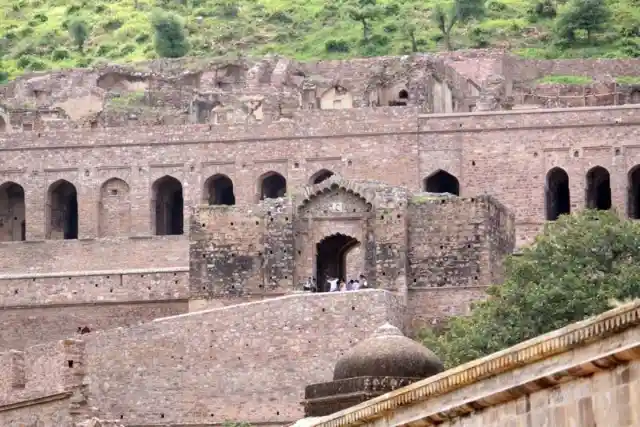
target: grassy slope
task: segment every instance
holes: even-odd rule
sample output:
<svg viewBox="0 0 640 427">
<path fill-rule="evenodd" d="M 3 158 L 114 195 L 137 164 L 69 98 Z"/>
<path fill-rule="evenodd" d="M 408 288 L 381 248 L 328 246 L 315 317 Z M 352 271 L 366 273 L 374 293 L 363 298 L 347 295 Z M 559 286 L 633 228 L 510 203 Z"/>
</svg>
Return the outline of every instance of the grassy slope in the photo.
<svg viewBox="0 0 640 427">
<path fill-rule="evenodd" d="M 217 55 L 240 51 L 251 54 L 277 53 L 300 59 L 347 57 L 411 53 L 411 44 L 404 30 L 408 15 L 418 27 L 419 51 L 434 51 L 440 48 L 440 34 L 430 20 L 430 11 L 436 0 L 394 0 L 410 11 L 409 15 L 395 12 L 389 13 L 374 22 L 373 42 L 367 45 L 361 43 L 362 32 L 360 24 L 348 19 L 346 0 L 90 0 L 0 0 L 0 66 L 10 77 L 32 70 L 77 66 L 87 66 L 100 60 L 123 62 L 154 58 L 153 35 L 149 20 L 151 10 L 158 6 L 175 11 L 184 17 L 192 47 L 190 55 Z M 615 16 L 607 33 L 600 36 L 597 45 L 558 50 L 551 45 L 552 20 L 532 21 L 529 11 L 536 0 L 487 0 L 488 16 L 483 21 L 458 28 L 454 40 L 457 47 L 474 47 L 493 46 L 508 47 L 525 56 L 536 57 L 620 57 L 640 55 L 640 37 L 632 37 L 623 41 L 618 37 L 621 27 L 629 28 L 636 24 L 640 29 L 640 0 L 609 0 Z M 84 16 L 92 28 L 84 53 L 77 52 L 65 27 L 71 17 Z M 349 51 L 327 52 L 326 45 L 332 40 L 339 46 L 345 46 Z M 381 5 L 390 5 L 393 0 L 378 0 Z M 232 16 L 234 9 L 233 4 L 238 5 L 236 17 Z"/>
</svg>

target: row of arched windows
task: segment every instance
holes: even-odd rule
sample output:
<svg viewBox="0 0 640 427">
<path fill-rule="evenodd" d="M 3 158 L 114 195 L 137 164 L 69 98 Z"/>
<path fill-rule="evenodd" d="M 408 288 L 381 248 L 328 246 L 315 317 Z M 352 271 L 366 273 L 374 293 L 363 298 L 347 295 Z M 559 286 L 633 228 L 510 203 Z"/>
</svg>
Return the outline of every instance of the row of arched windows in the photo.
<svg viewBox="0 0 640 427">
<path fill-rule="evenodd" d="M 561 215 L 571 213 L 569 177 L 564 169 L 557 167 L 550 170 L 546 175 L 545 197 L 546 219 L 552 221 L 557 219 Z M 586 207 L 590 209 L 609 210 L 612 206 L 612 196 L 610 174 L 608 170 L 600 166 L 595 166 L 588 171 L 586 175 L 585 199 Z M 628 173 L 627 196 L 627 213 L 630 219 L 640 219 L 640 167 L 635 167 Z"/>
<path fill-rule="evenodd" d="M 78 239 L 79 223 L 78 194 L 75 185 L 65 180 L 59 180 L 50 185 L 46 198 L 46 239 Z M 154 182 L 152 186 L 151 215 L 153 232 L 157 235 L 179 235 L 184 233 L 184 200 L 182 184 L 175 177 L 163 176 Z M 112 178 L 103 183 L 100 190 L 98 232 L 100 237 L 128 235 L 131 228 L 131 205 L 129 184 L 118 178 Z M 22 186 L 12 181 L 0 185 L 0 241 L 26 240 L 25 192 Z M 234 205 L 236 202 L 233 183 L 229 177 L 223 174 L 218 174 L 211 177 L 206 181 L 203 202 L 213 205 Z M 287 190 L 287 181 L 281 174 L 271 171 L 261 176 L 259 182 L 259 200 L 283 197 Z M 324 169 L 311 176 L 310 184 L 317 184 L 334 175 L 331 171 Z"/>
<path fill-rule="evenodd" d="M 46 209 L 46 239 L 78 239 L 79 214 L 78 209 L 78 194 L 75 186 L 66 180 L 60 180 L 52 183 L 47 192 Z M 152 186 L 151 221 L 154 235 L 178 235 L 184 233 L 184 201 L 182 184 L 175 177 L 165 176 L 155 181 Z M 98 234 L 102 237 L 127 235 L 131 228 L 131 205 L 129 185 L 121 179 L 113 178 L 103 184 L 100 191 Z M 0 185 L 0 240 L 26 240 L 25 216 L 25 193 L 23 187 L 13 181 Z M 546 220 L 553 220 L 571 211 L 569 177 L 564 169 L 556 167 L 547 172 L 545 191 Z M 596 166 L 586 173 L 586 208 L 606 210 L 612 207 L 610 174 L 604 167 Z M 219 174 L 211 177 L 205 182 L 204 201 L 211 205 L 234 205 L 236 201 L 232 179 L 225 175 Z M 460 194 L 460 184 L 456 177 L 440 169 L 424 180 L 423 189 L 427 192 Z M 261 177 L 259 183 L 259 200 L 284 196 L 287 191 L 287 181 L 280 173 L 268 172 Z M 628 213 L 631 218 L 640 219 L 640 166 L 629 173 Z M 310 177 L 309 184 L 317 184 L 331 177 L 334 172 L 324 169 Z"/>
</svg>

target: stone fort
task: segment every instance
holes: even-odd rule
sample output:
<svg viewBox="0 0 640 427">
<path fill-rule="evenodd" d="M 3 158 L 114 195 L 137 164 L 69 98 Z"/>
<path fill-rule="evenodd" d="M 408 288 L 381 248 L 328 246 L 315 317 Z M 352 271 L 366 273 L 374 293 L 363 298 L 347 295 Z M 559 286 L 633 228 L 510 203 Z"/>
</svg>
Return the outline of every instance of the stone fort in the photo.
<svg viewBox="0 0 640 427">
<path fill-rule="evenodd" d="M 0 321 L 0 425 L 71 426 L 95 416 L 129 426 L 206 426 L 233 419 L 276 426 L 300 419 L 303 387 L 327 379 L 337 356 L 387 321 L 409 335 L 468 310 L 471 302 L 483 297 L 487 286 L 501 281 L 504 257 L 533 240 L 545 222 L 581 208 L 615 209 L 622 215 L 640 219 L 640 89 L 640 85 L 617 83 L 616 77 L 638 75 L 640 60 L 526 60 L 501 51 L 479 50 L 441 54 L 303 63 L 280 57 L 173 60 L 26 75 L 0 87 Z M 299 293 L 306 278 L 353 277 L 363 273 L 373 289 L 354 292 Z M 590 85 L 542 84 L 538 80 L 549 75 L 591 76 Z"/>
</svg>

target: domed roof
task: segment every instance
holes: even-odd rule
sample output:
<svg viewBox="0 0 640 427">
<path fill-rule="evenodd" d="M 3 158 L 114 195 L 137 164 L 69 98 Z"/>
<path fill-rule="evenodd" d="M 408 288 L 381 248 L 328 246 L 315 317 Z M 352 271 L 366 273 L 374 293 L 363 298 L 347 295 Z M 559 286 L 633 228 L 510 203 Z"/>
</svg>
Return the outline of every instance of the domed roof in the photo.
<svg viewBox="0 0 640 427">
<path fill-rule="evenodd" d="M 387 377 L 402 377 L 425 378 L 444 371 L 443 364 L 434 353 L 419 343 L 404 336 L 400 330 L 388 323 L 377 329 L 371 337 L 362 341 L 345 353 L 337 362 L 334 371 L 334 381 L 343 379 L 366 376 Z"/>
</svg>

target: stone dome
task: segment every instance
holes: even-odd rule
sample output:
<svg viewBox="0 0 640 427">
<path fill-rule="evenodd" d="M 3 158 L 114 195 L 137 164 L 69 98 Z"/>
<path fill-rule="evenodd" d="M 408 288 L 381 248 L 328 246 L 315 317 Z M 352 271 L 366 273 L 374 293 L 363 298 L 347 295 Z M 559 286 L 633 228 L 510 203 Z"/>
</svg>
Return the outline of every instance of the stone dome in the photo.
<svg viewBox="0 0 640 427">
<path fill-rule="evenodd" d="M 377 329 L 371 337 L 360 342 L 343 355 L 335 365 L 333 381 L 344 379 L 365 376 L 386 377 L 403 377 L 426 378 L 444 371 L 444 365 L 433 352 L 417 342 L 404 336 L 400 330 L 388 323 Z"/>
</svg>

